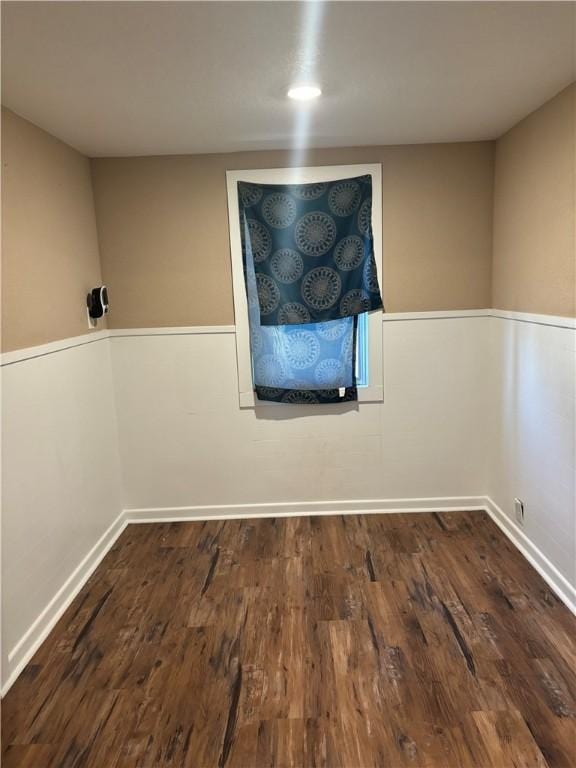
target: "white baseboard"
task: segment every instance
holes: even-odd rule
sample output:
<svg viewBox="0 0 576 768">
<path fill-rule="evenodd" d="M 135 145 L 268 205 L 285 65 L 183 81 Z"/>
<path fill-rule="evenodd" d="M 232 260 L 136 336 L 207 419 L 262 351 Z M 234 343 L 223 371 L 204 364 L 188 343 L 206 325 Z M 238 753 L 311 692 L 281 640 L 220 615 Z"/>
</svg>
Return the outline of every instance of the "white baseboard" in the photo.
<svg viewBox="0 0 576 768">
<path fill-rule="evenodd" d="M 350 514 L 381 514 L 442 511 L 486 511 L 506 536 L 529 562 L 572 613 L 576 614 L 576 590 L 520 528 L 487 496 L 468 496 L 464 497 L 440 497 L 405 499 L 383 499 L 318 502 L 294 502 L 259 504 L 225 505 L 129 509 L 124 512 L 129 523 L 201 521 L 213 519 L 220 520 L 248 518 Z"/>
<path fill-rule="evenodd" d="M 317 502 L 297 502 L 258 504 L 224 505 L 133 509 L 125 510 L 119 515 L 70 576 L 54 597 L 8 654 L 8 676 L 1 690 L 1 696 L 5 695 L 63 614 L 128 524 L 138 523 L 200 521 L 211 519 L 227 519 L 344 514 L 367 514 L 401 512 L 421 512 L 452 509 L 466 511 L 485 509 L 484 497 L 448 497 L 442 498 L 368 500 Z"/>
<path fill-rule="evenodd" d="M 1 689 L 1 697 L 5 695 L 74 599 L 86 583 L 101 561 L 114 544 L 127 525 L 124 511 L 113 522 L 80 563 L 26 632 L 8 654 L 8 676 Z"/>
<path fill-rule="evenodd" d="M 510 519 L 498 505 L 489 497 L 485 497 L 485 509 L 496 524 L 546 582 L 563 603 L 576 615 L 576 589 L 558 570 L 552 563 L 528 537 L 514 521 Z"/>
<path fill-rule="evenodd" d="M 444 510 L 477 511 L 486 509 L 485 496 L 467 497 L 443 497 L 400 499 L 386 499 L 286 502 L 230 505 L 211 505 L 182 507 L 138 508 L 125 510 L 126 519 L 131 523 L 194 521 L 274 517 L 352 514 L 371 514 L 425 512 Z"/>
<path fill-rule="evenodd" d="M 8 658 L 10 671 L 1 691 L 2 697 L 6 694 L 19 675 L 128 524 L 163 522 L 176 522 L 298 516 L 410 513 L 441 511 L 486 511 L 502 531 L 530 563 L 567 607 L 576 615 L 576 590 L 546 557 L 488 496 L 466 496 L 401 499 L 386 499 L 271 503 L 128 509 L 120 514 L 82 561 L 58 592 L 10 652 Z"/>
</svg>

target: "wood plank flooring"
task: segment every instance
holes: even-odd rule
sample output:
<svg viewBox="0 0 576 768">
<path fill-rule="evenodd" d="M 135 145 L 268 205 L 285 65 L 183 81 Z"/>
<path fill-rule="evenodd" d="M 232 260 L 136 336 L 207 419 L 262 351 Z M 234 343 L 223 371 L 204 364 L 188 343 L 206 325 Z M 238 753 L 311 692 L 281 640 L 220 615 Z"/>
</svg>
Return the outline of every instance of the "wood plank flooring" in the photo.
<svg viewBox="0 0 576 768">
<path fill-rule="evenodd" d="M 270 768 L 325 766 L 332 768 L 546 768 L 576 766 L 574 618 L 484 513 L 453 513 L 317 517 L 194 523 L 133 525 L 128 527 L 3 701 L 3 768 Z"/>
</svg>

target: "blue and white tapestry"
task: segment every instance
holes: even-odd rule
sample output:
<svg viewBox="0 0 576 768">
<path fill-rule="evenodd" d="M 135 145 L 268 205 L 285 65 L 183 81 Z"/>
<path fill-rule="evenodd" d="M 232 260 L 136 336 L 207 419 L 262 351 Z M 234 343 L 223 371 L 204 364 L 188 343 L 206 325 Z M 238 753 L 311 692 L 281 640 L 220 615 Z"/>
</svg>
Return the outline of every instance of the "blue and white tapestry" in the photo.
<svg viewBox="0 0 576 768">
<path fill-rule="evenodd" d="M 374 258 L 371 220 L 372 178 L 368 175 L 334 182 L 298 185 L 266 185 L 238 182 L 242 248 L 248 301 L 254 383 L 258 398 L 289 403 L 326 403 L 356 400 L 356 341 L 357 315 L 383 308 Z"/>
<path fill-rule="evenodd" d="M 318 322 L 382 309 L 374 255 L 371 221 L 372 187 L 370 175 L 332 182 L 298 185 L 266 185 L 238 182 L 241 215 L 245 218 L 254 263 L 262 326 Z"/>
</svg>

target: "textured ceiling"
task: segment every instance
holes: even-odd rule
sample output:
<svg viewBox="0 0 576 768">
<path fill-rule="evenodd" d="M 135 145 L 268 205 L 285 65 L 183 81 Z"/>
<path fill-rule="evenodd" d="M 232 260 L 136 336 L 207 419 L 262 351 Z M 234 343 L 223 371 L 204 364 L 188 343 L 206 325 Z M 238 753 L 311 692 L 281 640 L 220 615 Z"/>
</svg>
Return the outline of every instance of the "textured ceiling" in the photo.
<svg viewBox="0 0 576 768">
<path fill-rule="evenodd" d="M 5 2 L 2 6 L 3 104 L 91 156 L 196 153 L 291 147 L 298 142 L 318 147 L 478 140 L 495 138 L 574 79 L 574 3 L 537 2 L 368 2 L 317 3 L 260 2 Z M 315 79 L 322 85 L 324 96 L 306 109 L 284 97 L 289 83 L 299 79 Z"/>
</svg>

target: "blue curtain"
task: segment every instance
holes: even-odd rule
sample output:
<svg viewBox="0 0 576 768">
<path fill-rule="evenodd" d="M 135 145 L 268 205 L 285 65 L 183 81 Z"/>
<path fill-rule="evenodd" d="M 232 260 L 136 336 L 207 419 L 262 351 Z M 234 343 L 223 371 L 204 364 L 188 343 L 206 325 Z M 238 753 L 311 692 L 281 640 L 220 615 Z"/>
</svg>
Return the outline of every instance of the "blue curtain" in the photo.
<svg viewBox="0 0 576 768">
<path fill-rule="evenodd" d="M 238 182 L 241 240 L 249 311 L 254 387 L 259 399 L 295 403 L 324 403 L 356 400 L 356 331 L 358 314 L 383 309 L 374 258 L 371 219 L 372 190 L 371 177 L 367 175 L 333 182 L 299 185 L 264 185 Z"/>
</svg>

